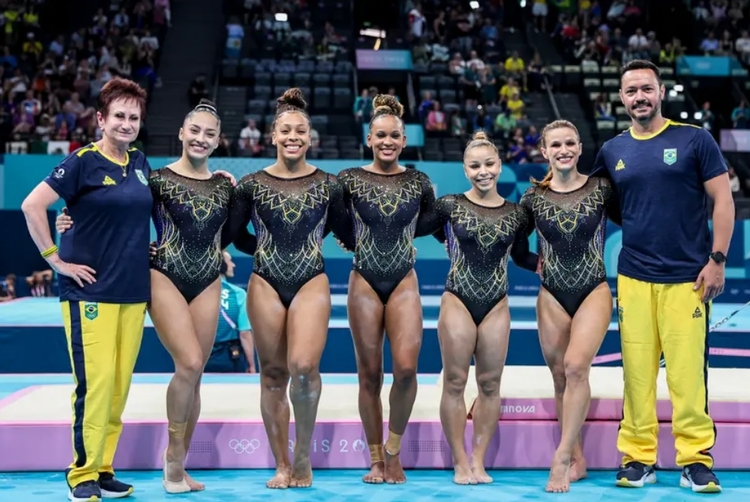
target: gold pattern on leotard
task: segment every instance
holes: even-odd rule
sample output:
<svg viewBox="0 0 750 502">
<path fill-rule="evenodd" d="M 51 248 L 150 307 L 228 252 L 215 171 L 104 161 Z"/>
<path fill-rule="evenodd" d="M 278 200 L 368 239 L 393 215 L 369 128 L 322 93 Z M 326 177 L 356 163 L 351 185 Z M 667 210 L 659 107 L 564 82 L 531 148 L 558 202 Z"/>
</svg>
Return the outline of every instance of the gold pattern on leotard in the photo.
<svg viewBox="0 0 750 502">
<path fill-rule="evenodd" d="M 581 188 L 567 193 L 556 192 L 552 190 L 535 186 L 528 189 L 520 202 L 533 213 L 537 230 L 540 253 L 543 259 L 542 278 L 544 285 L 558 291 L 577 292 L 606 277 L 606 272 L 603 255 L 607 216 L 607 206 L 612 195 L 612 190 L 607 180 L 599 178 L 590 178 Z"/>
<path fill-rule="evenodd" d="M 464 195 L 440 197 L 437 203 L 437 210 L 448 213 L 445 231 L 451 265 L 447 278 L 446 289 L 458 293 L 467 300 L 480 304 L 492 299 L 500 298 L 507 294 L 508 286 L 507 268 L 511 249 L 518 233 L 523 231 L 530 223 L 527 212 L 519 206 L 509 201 L 498 207 L 487 207 L 472 203 Z"/>
<path fill-rule="evenodd" d="M 257 246 L 254 256 L 254 271 L 260 275 L 288 285 L 298 282 L 300 278 L 313 276 L 324 268 L 322 243 L 326 230 L 328 205 L 331 197 L 331 187 L 335 182 L 335 177 L 319 170 L 309 175 L 291 179 L 280 178 L 261 171 L 251 174 L 238 183 L 238 198 L 246 198 L 252 201 L 251 219 L 257 240 Z M 248 190 L 248 196 L 241 195 Z"/>
<path fill-rule="evenodd" d="M 355 247 L 354 265 L 357 269 L 364 270 L 381 277 L 399 275 L 399 271 L 410 269 L 414 264 L 416 256 L 413 243 L 426 183 L 430 184 L 424 173 L 411 169 L 395 175 L 385 175 L 371 172 L 361 168 L 343 170 L 339 175 L 353 224 Z"/>
<path fill-rule="evenodd" d="M 220 248 L 222 228 L 227 218 L 232 190 L 231 181 L 221 176 L 215 175 L 209 179 L 200 180 L 180 175 L 168 168 L 164 168 L 150 172 L 149 183 L 154 200 L 152 218 L 158 234 L 157 254 L 152 261 L 153 265 L 187 283 L 198 283 L 214 278 L 223 259 Z"/>
</svg>

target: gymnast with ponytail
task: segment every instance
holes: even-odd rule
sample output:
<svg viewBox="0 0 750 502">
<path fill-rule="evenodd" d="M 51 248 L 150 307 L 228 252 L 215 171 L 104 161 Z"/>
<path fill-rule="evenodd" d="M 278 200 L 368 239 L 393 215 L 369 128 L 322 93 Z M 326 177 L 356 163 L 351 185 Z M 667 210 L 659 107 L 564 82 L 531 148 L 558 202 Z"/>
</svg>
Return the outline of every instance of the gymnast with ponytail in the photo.
<svg viewBox="0 0 750 502">
<path fill-rule="evenodd" d="M 591 395 L 589 381 L 590 368 L 609 327 L 613 309 L 611 292 L 606 280 L 604 249 L 607 218 L 619 225 L 621 221 L 616 193 L 608 179 L 603 177 L 587 177 L 579 172 L 577 165 L 582 149 L 579 133 L 571 121 L 557 120 L 544 127 L 541 133 L 541 152 L 549 164 L 549 172 L 542 181 L 532 180 L 533 184 L 519 202 L 530 214 L 537 231 L 539 245 L 541 285 L 537 301 L 537 323 L 542 351 L 553 378 L 557 417 L 562 429 L 560 442 L 554 456 L 546 489 L 550 492 L 567 492 L 571 483 L 586 477 L 587 472 L 581 439 L 581 428 L 587 416 Z"/>
</svg>

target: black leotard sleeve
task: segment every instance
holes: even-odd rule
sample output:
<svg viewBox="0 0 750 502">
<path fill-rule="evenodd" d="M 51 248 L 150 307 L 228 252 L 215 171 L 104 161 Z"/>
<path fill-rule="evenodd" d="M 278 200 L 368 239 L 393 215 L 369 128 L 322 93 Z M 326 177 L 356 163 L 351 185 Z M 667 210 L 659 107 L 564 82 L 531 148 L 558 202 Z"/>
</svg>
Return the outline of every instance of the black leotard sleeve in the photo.
<svg viewBox="0 0 750 502">
<path fill-rule="evenodd" d="M 528 205 L 528 201 L 526 201 L 522 198 L 519 204 L 523 212 L 522 220 L 510 252 L 514 263 L 521 268 L 534 272 L 536 271 L 538 265 L 539 255 L 530 251 L 529 240 L 529 236 L 533 233 L 535 226 L 534 224 L 533 213 Z"/>
<path fill-rule="evenodd" d="M 436 198 L 432 182 L 426 174 L 420 172 L 420 174 L 422 185 L 422 193 L 420 207 L 420 211 L 415 231 L 415 237 L 419 237 L 431 235 L 435 232 L 431 230 L 431 215 L 433 212 L 436 202 Z"/>
<path fill-rule="evenodd" d="M 609 219 L 618 226 L 622 226 L 622 218 L 619 197 L 616 188 L 613 184 L 612 181 L 607 178 L 602 178 L 600 181 L 606 200 L 606 212 Z"/>
<path fill-rule="evenodd" d="M 331 232 L 346 251 L 354 252 L 355 242 L 352 220 L 345 201 L 343 187 L 341 181 L 335 176 L 329 173 L 330 198 L 328 210 L 326 229 L 326 235 Z"/>
<path fill-rule="evenodd" d="M 249 232 L 247 228 L 251 220 L 252 210 L 252 192 L 247 186 L 247 178 L 253 175 L 248 175 L 240 180 L 233 191 L 229 216 L 222 237 L 222 244 L 225 248 L 232 242 L 239 251 L 252 256 L 255 252 L 257 245 L 257 238 Z M 226 246 L 223 245 L 227 242 Z"/>
</svg>

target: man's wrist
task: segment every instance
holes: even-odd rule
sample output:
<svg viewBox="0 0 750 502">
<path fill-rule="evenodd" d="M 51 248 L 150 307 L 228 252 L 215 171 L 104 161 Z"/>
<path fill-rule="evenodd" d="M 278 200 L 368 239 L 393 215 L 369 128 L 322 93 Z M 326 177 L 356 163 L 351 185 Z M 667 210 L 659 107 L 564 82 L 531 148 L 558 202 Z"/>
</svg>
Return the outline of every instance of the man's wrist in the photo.
<svg viewBox="0 0 750 502">
<path fill-rule="evenodd" d="M 726 255 L 721 251 L 713 251 L 710 255 L 710 260 L 719 265 L 725 265 L 726 261 Z"/>
</svg>

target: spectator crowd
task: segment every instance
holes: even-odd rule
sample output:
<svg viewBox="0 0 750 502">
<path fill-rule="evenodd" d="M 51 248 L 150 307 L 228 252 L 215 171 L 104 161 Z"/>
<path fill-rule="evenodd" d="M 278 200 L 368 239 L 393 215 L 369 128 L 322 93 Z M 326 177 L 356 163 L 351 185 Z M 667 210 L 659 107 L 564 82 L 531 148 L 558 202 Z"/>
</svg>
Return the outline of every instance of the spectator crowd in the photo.
<svg viewBox="0 0 750 502">
<path fill-rule="evenodd" d="M 170 0 L 123 0 L 110 2 L 107 8 L 100 8 L 90 21 L 71 33 L 55 35 L 56 19 L 41 19 L 37 12 L 40 5 L 49 0 L 20 1 L 7 0 L 1 16 L 6 35 L 0 50 L 0 134 L 8 153 L 67 153 L 100 137 L 95 111 L 96 100 L 103 85 L 115 76 L 121 76 L 135 80 L 148 91 L 160 84 L 157 72 L 160 51 L 170 20 Z"/>
</svg>

